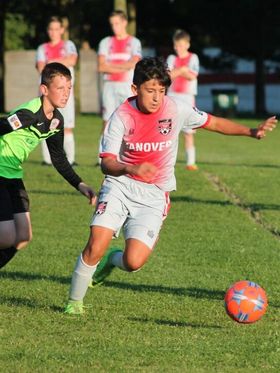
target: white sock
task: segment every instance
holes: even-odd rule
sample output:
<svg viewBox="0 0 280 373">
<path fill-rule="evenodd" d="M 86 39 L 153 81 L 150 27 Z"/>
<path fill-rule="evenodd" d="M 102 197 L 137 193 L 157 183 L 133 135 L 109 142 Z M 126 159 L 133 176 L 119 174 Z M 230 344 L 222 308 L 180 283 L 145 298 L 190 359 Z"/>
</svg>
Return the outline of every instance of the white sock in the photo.
<svg viewBox="0 0 280 373">
<path fill-rule="evenodd" d="M 195 147 L 191 147 L 186 150 L 186 159 L 187 165 L 194 165 L 196 161 L 196 156 Z"/>
<path fill-rule="evenodd" d="M 75 147 L 74 134 L 72 133 L 68 133 L 64 134 L 64 149 L 68 160 L 71 165 L 75 160 Z"/>
<path fill-rule="evenodd" d="M 43 161 L 48 164 L 52 164 L 48 148 L 45 140 L 43 141 L 42 141 L 41 145 L 42 151 Z"/>
<path fill-rule="evenodd" d="M 89 284 L 94 273 L 96 269 L 97 265 L 91 266 L 85 263 L 83 259 L 81 254 L 78 258 L 76 264 L 72 277 L 71 285 L 69 295 L 70 300 L 79 301 L 83 300 L 86 294 L 88 287 Z"/>
<path fill-rule="evenodd" d="M 119 268 L 123 270 L 123 271 L 127 271 L 126 267 L 124 266 L 123 259 L 123 252 L 121 251 L 113 253 L 110 257 L 110 263 Z"/>
</svg>

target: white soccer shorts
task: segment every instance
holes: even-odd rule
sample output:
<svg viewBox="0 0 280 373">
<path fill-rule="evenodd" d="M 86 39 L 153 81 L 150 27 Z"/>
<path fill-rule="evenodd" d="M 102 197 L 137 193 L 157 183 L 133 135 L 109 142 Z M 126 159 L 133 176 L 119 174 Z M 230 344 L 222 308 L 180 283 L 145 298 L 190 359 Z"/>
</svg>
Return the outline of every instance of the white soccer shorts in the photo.
<svg viewBox="0 0 280 373">
<path fill-rule="evenodd" d="M 122 227 L 125 240 L 132 238 L 137 239 L 145 244 L 151 249 L 155 246 L 162 224 L 164 218 L 166 217 L 169 206 L 169 194 L 161 190 L 154 185 L 143 183 L 124 176 L 116 178 L 110 177 L 106 177 L 101 189 L 96 209 L 90 225 L 102 226 L 113 230 L 117 237 Z"/>
<path fill-rule="evenodd" d="M 115 82 L 107 81 L 104 82 L 102 98 L 102 117 L 104 121 L 108 121 L 111 115 L 118 107 L 121 104 L 129 97 L 132 96 L 131 83 L 123 82 Z"/>
</svg>

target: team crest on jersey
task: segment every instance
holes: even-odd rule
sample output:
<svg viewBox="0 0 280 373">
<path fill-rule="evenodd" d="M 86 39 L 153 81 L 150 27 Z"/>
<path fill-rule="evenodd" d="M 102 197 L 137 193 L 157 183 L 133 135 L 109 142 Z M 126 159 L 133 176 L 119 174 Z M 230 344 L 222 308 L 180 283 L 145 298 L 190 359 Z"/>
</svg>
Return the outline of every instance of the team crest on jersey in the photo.
<svg viewBox="0 0 280 373">
<path fill-rule="evenodd" d="M 60 122 L 60 120 L 56 118 L 53 118 L 50 124 L 50 130 L 53 130 L 57 128 Z"/>
<path fill-rule="evenodd" d="M 163 119 L 158 121 L 159 124 L 158 125 L 159 132 L 163 135 L 168 135 L 170 132 L 172 128 L 172 119 Z"/>
<path fill-rule="evenodd" d="M 13 130 L 16 130 L 22 127 L 23 126 L 21 122 L 16 114 L 12 114 L 14 115 L 8 117 L 7 119 L 9 123 Z"/>
<path fill-rule="evenodd" d="M 100 202 L 99 203 L 96 210 L 96 214 L 100 215 L 104 213 L 106 209 L 107 203 L 107 202 L 102 201 Z"/>
</svg>

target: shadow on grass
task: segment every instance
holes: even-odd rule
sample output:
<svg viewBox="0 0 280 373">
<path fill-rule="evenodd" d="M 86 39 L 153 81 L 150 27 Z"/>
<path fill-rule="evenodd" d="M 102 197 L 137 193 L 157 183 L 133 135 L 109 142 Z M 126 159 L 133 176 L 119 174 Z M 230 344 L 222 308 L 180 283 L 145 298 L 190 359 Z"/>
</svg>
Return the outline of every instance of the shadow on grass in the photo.
<svg viewBox="0 0 280 373">
<path fill-rule="evenodd" d="M 127 319 L 134 322 L 149 323 L 154 323 L 158 325 L 161 325 L 175 327 L 181 327 L 200 328 L 219 329 L 223 328 L 221 327 L 223 326 L 213 325 L 209 325 L 184 322 L 168 320 L 143 318 L 134 317 L 130 317 Z"/>
<path fill-rule="evenodd" d="M 114 288 L 122 290 L 138 292 L 147 292 L 169 294 L 182 297 L 180 296 L 192 297 L 198 299 L 205 299 L 223 301 L 224 299 L 225 291 L 221 290 L 213 290 L 193 287 L 187 288 L 177 288 L 158 285 L 134 284 L 124 282 L 110 281 L 106 281 L 103 286 L 110 288 Z M 0 271 L 0 279 L 10 279 L 16 281 L 31 281 L 35 280 L 48 281 L 70 286 L 72 278 L 68 277 L 49 275 L 45 275 L 32 273 L 28 273 L 16 271 L 17 272 Z M 8 301 L 4 303 L 10 303 L 15 306 L 18 303 L 22 305 L 34 308 L 38 307 L 33 301 L 26 298 L 4 298 L 2 296 L 0 300 L 3 304 L 3 299 Z M 48 307 L 56 312 L 62 312 L 63 310 L 61 307 L 53 306 Z M 275 308 L 280 308 L 280 304 L 273 303 L 269 302 L 269 306 Z M 47 308 L 42 306 L 41 306 L 41 308 Z"/>
<path fill-rule="evenodd" d="M 0 300 L 2 305 L 3 304 L 13 307 L 26 307 L 31 309 L 38 310 L 38 309 L 47 311 L 50 310 L 54 312 L 61 313 L 63 313 L 64 309 L 65 308 L 54 305 L 44 305 L 39 303 L 33 299 L 20 297 L 13 297 L 1 296 Z"/>
<path fill-rule="evenodd" d="M 104 286 L 108 287 L 117 288 L 123 290 L 130 290 L 140 292 L 152 292 L 159 293 L 172 294 L 178 296 L 186 296 L 198 298 L 214 299 L 218 300 L 222 300 L 224 296 L 225 291 L 194 288 L 177 288 L 158 285 L 132 284 L 125 282 L 109 281 L 104 282 Z M 53 275 L 46 275 L 35 273 L 29 273 L 18 271 L 13 272 L 7 271 L 0 271 L 0 279 L 4 279 L 7 278 L 16 281 L 23 281 L 21 280 L 29 281 L 38 280 L 55 282 L 57 283 L 70 285 L 71 281 L 70 277 L 57 276 Z"/>
<path fill-rule="evenodd" d="M 70 277 L 57 276 L 51 275 L 44 275 L 36 273 L 29 273 L 18 271 L 13 272 L 5 271 L 0 271 L 0 279 L 3 279 L 7 278 L 15 281 L 19 281 L 26 280 L 26 281 L 41 280 L 55 282 L 62 284 L 66 284 L 70 285 L 71 281 Z"/>
<path fill-rule="evenodd" d="M 214 290 L 199 288 L 192 287 L 188 288 L 176 288 L 157 285 L 136 284 L 132 284 L 124 282 L 110 281 L 106 281 L 102 286 L 137 292 L 149 292 L 169 294 L 177 296 L 181 296 L 192 297 L 198 299 L 206 299 L 211 300 L 224 301 L 225 291 L 221 290 Z M 274 302 L 269 302 L 269 307 L 276 308 L 280 308 L 280 304 L 272 303 Z"/>
<path fill-rule="evenodd" d="M 18 307 L 22 307 L 22 306 L 35 309 L 38 308 L 38 303 L 33 300 L 33 299 L 18 297 L 11 297 L 1 296 L 1 304 L 5 304 L 9 306 Z"/>
<path fill-rule="evenodd" d="M 103 286 L 108 287 L 117 288 L 123 290 L 127 290 L 141 292 L 150 292 L 167 294 L 171 294 L 177 296 L 185 296 L 192 297 L 200 299 L 206 299 L 223 300 L 225 292 L 221 290 L 213 290 L 197 288 L 177 288 L 158 285 L 132 284 L 125 282 L 110 281 L 106 281 Z M 10 279 L 16 281 L 23 281 L 21 280 L 29 281 L 38 280 L 55 282 L 57 283 L 70 285 L 71 281 L 70 277 L 57 276 L 51 275 L 45 275 L 33 273 L 29 273 L 17 271 L 15 272 L 4 271 L 0 271 L 0 279 Z"/>
<path fill-rule="evenodd" d="M 126 282 L 106 281 L 103 286 L 116 289 L 140 292 L 148 292 L 170 294 L 180 296 L 192 297 L 198 299 L 206 299 L 224 301 L 225 291 L 219 290 L 213 290 L 197 288 L 176 288 L 158 285 L 132 284 Z M 2 271 L 0 274 L 0 280 L 5 278 L 17 281 L 31 281 L 38 280 L 56 282 L 56 283 L 70 285 L 71 281 L 71 277 L 67 277 L 48 275 L 44 275 L 32 273 L 18 272 L 10 272 Z M 53 305 L 40 305 L 35 301 L 27 298 L 13 297 L 8 297 L 1 295 L 1 303 L 9 306 L 18 307 L 28 307 L 33 309 L 38 308 L 46 310 L 51 310 L 58 313 L 62 313 L 65 308 Z M 163 324 L 171 326 L 198 327 L 204 327 L 215 328 L 215 326 L 207 326 L 198 324 L 184 323 L 167 320 L 153 320 L 136 318 L 135 320 L 131 319 L 133 321 L 151 322 L 152 321 L 158 324 Z M 280 304 L 269 302 L 269 307 L 276 308 L 280 308 Z"/>
<path fill-rule="evenodd" d="M 205 299 L 222 300 L 224 299 L 225 291 L 217 290 L 213 290 L 197 288 L 179 288 L 169 287 L 158 285 L 133 284 L 122 282 L 110 281 L 106 281 L 103 286 L 116 288 L 124 290 L 130 290 L 138 292 L 153 292 L 157 293 L 170 294 L 178 296 L 184 296 L 193 297 L 199 299 Z"/>
</svg>

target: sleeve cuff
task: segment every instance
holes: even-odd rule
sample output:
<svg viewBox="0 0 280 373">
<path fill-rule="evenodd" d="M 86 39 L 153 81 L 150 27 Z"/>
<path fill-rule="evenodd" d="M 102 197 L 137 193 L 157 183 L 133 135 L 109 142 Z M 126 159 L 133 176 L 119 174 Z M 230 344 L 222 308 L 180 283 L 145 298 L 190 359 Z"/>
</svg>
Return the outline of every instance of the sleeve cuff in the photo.
<svg viewBox="0 0 280 373">
<path fill-rule="evenodd" d="M 209 123 L 211 119 L 212 116 L 211 115 L 207 113 L 207 120 L 206 121 L 200 128 L 206 127 Z"/>
<path fill-rule="evenodd" d="M 100 153 L 99 156 L 100 158 L 104 158 L 108 157 L 112 158 L 117 159 L 117 155 L 112 153 L 108 153 L 104 152 L 105 153 Z"/>
</svg>

